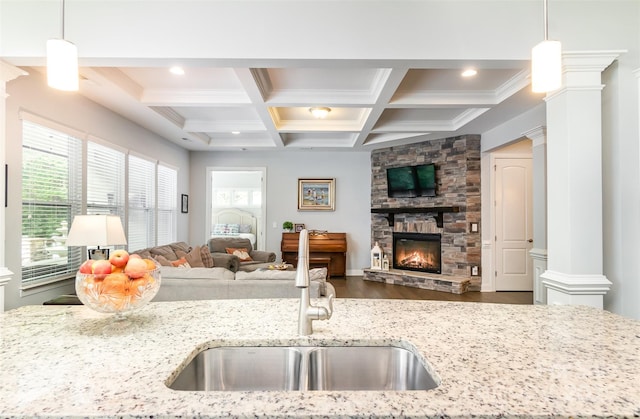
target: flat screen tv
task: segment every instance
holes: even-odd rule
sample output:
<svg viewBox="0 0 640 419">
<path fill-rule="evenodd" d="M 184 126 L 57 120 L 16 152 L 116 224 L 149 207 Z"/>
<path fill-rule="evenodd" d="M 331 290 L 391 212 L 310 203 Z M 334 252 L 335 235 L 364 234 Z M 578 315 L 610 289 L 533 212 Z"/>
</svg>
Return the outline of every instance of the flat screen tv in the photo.
<svg viewBox="0 0 640 419">
<path fill-rule="evenodd" d="M 396 167 L 387 169 L 387 185 L 389 197 L 431 197 L 436 196 L 436 189 L 435 168 L 435 164 L 423 164 L 425 165 Z"/>
<path fill-rule="evenodd" d="M 418 196 L 424 196 L 431 197 L 436 196 L 436 189 L 435 168 L 435 164 L 427 164 L 423 165 L 415 166 L 415 171 L 417 180 L 418 192 Z"/>
</svg>

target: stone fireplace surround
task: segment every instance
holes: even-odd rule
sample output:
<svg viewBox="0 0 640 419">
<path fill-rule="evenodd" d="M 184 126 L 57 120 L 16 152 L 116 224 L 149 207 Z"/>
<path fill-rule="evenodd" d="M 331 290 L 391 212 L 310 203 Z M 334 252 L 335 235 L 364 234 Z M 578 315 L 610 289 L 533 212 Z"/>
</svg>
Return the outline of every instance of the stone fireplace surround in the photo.
<svg viewBox="0 0 640 419">
<path fill-rule="evenodd" d="M 472 222 L 479 223 L 481 215 L 480 184 L 480 135 L 467 135 L 375 150 L 371 154 L 372 175 L 371 204 L 372 211 L 371 218 L 372 232 L 371 245 L 377 241 L 385 254 L 392 260 L 392 232 L 438 233 L 442 235 L 442 274 L 430 274 L 401 270 L 384 271 L 364 269 L 364 279 L 368 280 L 442 291 L 460 294 L 467 291 L 480 291 L 481 276 L 471 276 L 471 266 L 477 266 L 481 272 L 481 241 L 479 232 L 471 233 L 469 227 Z M 386 168 L 408 165 L 417 165 L 435 162 L 437 188 L 435 197 L 399 198 L 389 198 L 387 194 Z M 422 209 L 435 207 L 452 208 L 458 211 L 446 211 L 439 214 Z M 387 207 L 394 210 L 393 217 L 388 218 L 384 211 Z M 441 219 L 443 227 L 438 226 L 437 218 Z M 391 227 L 388 219 L 394 220 Z"/>
</svg>

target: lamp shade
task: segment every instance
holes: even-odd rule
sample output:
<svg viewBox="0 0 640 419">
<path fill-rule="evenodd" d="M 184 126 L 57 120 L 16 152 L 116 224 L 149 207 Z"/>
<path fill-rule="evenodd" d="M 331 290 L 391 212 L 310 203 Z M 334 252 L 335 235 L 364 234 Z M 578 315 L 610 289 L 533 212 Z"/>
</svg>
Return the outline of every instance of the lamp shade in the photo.
<svg viewBox="0 0 640 419">
<path fill-rule="evenodd" d="M 67 246 L 99 246 L 122 245 L 127 244 L 126 238 L 119 215 L 77 215 L 74 219 L 66 241 Z"/>
<path fill-rule="evenodd" d="M 561 42 L 546 40 L 536 45 L 532 50 L 532 91 L 538 93 L 549 92 L 560 88 L 562 81 L 562 63 Z"/>
<path fill-rule="evenodd" d="M 47 41 L 47 77 L 48 85 L 53 88 L 65 91 L 77 91 L 79 88 L 78 55 L 77 48 L 74 44 L 63 39 L 51 39 Z"/>
</svg>

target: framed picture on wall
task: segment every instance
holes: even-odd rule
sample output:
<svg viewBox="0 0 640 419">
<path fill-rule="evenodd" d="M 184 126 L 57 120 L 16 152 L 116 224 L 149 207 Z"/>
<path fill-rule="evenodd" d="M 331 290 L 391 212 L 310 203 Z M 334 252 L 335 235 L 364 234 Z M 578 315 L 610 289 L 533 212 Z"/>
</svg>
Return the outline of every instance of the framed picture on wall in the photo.
<svg viewBox="0 0 640 419">
<path fill-rule="evenodd" d="M 295 224 L 294 225 L 294 231 L 297 232 L 301 232 L 304 228 L 305 230 L 305 224 L 301 224 L 297 223 Z"/>
<path fill-rule="evenodd" d="M 298 211 L 335 211 L 335 179 L 298 179 Z"/>
</svg>

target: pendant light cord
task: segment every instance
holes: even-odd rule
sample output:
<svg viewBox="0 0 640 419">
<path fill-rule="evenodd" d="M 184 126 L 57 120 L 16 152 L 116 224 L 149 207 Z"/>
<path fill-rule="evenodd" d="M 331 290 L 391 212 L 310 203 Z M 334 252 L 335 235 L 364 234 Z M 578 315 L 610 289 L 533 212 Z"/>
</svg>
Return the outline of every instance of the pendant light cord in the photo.
<svg viewBox="0 0 640 419">
<path fill-rule="evenodd" d="M 544 29 L 544 40 L 547 41 L 548 39 L 548 4 L 547 0 L 543 0 L 543 9 Z M 63 4 L 64 2 L 64 0 L 63 0 Z"/>
<path fill-rule="evenodd" d="M 64 41 L 65 37 L 65 0 L 62 0 L 62 7 L 61 11 L 62 15 L 61 22 L 62 20 L 62 38 Z"/>
</svg>

